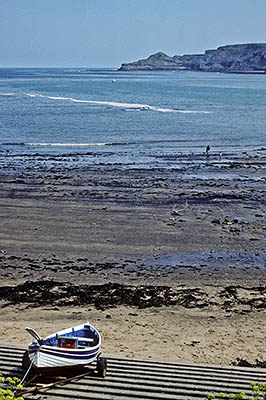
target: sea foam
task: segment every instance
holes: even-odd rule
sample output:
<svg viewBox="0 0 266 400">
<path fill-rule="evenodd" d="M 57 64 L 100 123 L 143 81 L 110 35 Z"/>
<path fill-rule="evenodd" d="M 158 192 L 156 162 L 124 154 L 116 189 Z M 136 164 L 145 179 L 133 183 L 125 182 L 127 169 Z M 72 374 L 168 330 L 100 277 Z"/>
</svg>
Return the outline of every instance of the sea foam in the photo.
<svg viewBox="0 0 266 400">
<path fill-rule="evenodd" d="M 15 94 L 16 93 L 10 92 L 0 92 L 0 96 L 14 96 Z"/>
<path fill-rule="evenodd" d="M 117 102 L 109 101 L 87 100 L 77 99 L 69 97 L 53 96 L 48 96 L 40 94 L 28 93 L 27 95 L 31 97 L 39 97 L 48 99 L 53 100 L 59 100 L 70 101 L 76 103 L 82 103 L 96 105 L 100 105 L 112 107 L 117 107 L 125 109 L 129 109 L 145 111 L 154 111 L 168 113 L 190 113 L 194 114 L 196 113 L 205 114 L 209 114 L 209 111 L 186 110 L 166 108 L 145 104 L 131 103 Z"/>
<path fill-rule="evenodd" d="M 41 143 L 35 142 L 0 142 L 1 147 L 2 146 L 28 146 L 43 147 L 41 146 L 48 147 L 78 147 L 109 146 L 119 146 L 126 145 L 135 144 L 135 142 L 114 142 L 84 143 L 64 143 L 56 142 L 58 143 L 46 142 L 39 142 Z"/>
</svg>

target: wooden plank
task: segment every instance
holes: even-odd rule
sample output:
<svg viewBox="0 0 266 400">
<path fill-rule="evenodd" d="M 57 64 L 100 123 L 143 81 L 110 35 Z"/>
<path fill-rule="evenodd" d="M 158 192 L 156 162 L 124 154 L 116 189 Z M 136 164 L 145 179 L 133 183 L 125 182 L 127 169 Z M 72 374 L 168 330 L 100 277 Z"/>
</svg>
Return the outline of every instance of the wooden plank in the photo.
<svg viewBox="0 0 266 400">
<path fill-rule="evenodd" d="M 90 385 L 86 391 L 79 390 L 71 390 L 65 387 L 63 391 L 59 388 L 54 388 L 50 390 L 47 393 L 49 397 L 49 400 L 54 396 L 58 397 L 58 394 L 67 398 L 78 399 L 86 399 L 90 398 L 92 393 L 98 396 L 97 398 L 103 400 L 107 398 L 123 400 L 127 399 L 150 400 L 176 400 L 178 394 L 182 399 L 185 396 L 190 396 L 191 400 L 193 398 L 205 399 L 207 393 L 205 394 L 201 392 L 194 391 L 188 390 L 190 391 L 179 389 L 174 392 L 170 394 L 162 391 L 160 392 L 155 391 L 151 392 L 136 391 L 131 388 L 125 389 L 117 388 L 117 390 L 111 389 L 109 387 L 97 388 L 91 388 Z M 26 396 L 24 400 L 28 400 Z"/>
<path fill-rule="evenodd" d="M 117 392 L 121 393 L 124 391 L 129 390 L 133 393 L 137 393 L 144 392 L 146 396 L 152 396 L 160 394 L 169 395 L 173 395 L 181 390 L 185 392 L 193 391 L 197 391 L 205 394 L 216 391 L 220 392 L 222 391 L 226 393 L 246 391 L 244 392 L 251 392 L 249 386 L 244 387 L 241 385 L 228 385 L 217 382 L 210 384 L 207 382 L 201 385 L 196 384 L 192 382 L 184 382 L 182 381 L 171 384 L 173 385 L 165 384 L 154 384 L 143 381 L 128 381 L 122 382 L 105 379 L 98 382 L 94 380 L 89 379 L 87 385 L 81 385 L 80 382 L 67 384 L 64 390 L 74 390 L 83 391 L 89 389 L 94 392 L 101 389 L 116 393 Z"/>
<path fill-rule="evenodd" d="M 107 356 L 108 368 L 106 379 L 100 378 L 93 374 L 76 381 L 72 381 L 62 386 L 56 386 L 38 394 L 28 394 L 24 396 L 25 400 L 34 400 L 44 396 L 49 400 L 59 400 L 76 399 L 93 400 L 97 399 L 106 400 L 123 400 L 127 399 L 144 400 L 204 400 L 207 394 L 220 392 L 231 393 L 238 393 L 242 391 L 250 393 L 249 383 L 253 381 L 258 382 L 266 382 L 266 370 L 264 369 L 186 363 L 160 362 L 149 360 L 128 359 L 111 356 Z M 10 346 L 0 345 L 0 372 L 9 375 L 22 377 L 25 373 L 21 368 L 21 363 L 25 348 L 21 347 L 17 348 Z"/>
<path fill-rule="evenodd" d="M 114 377 L 109 373 L 107 377 L 104 381 L 97 382 L 98 386 L 101 385 L 109 385 L 109 386 L 117 384 L 122 385 L 131 385 L 139 388 L 143 390 L 148 390 L 152 387 L 155 388 L 176 389 L 181 387 L 186 388 L 196 387 L 201 390 L 207 387 L 213 387 L 213 390 L 218 387 L 220 391 L 228 389 L 236 391 L 238 390 L 241 391 L 245 386 L 245 390 L 249 390 L 249 382 L 244 383 L 240 381 L 234 382 L 223 381 L 219 381 L 215 380 L 211 381 L 207 379 L 197 382 L 183 378 L 177 377 L 170 381 L 166 380 L 162 380 L 158 381 L 151 379 L 147 379 L 144 377 L 133 378 L 129 376 L 128 378 Z M 95 383 L 94 378 L 90 376 L 89 381 L 90 386 Z M 83 380 L 79 381 L 80 386 L 84 384 Z"/>
<path fill-rule="evenodd" d="M 18 351 L 22 352 L 25 352 L 26 348 L 22 346 L 14 346 L 2 344 L 0 344 L 0 350 L 3 349 L 9 349 L 7 350 L 16 352 Z"/>
<path fill-rule="evenodd" d="M 154 365 L 155 367 L 162 366 L 166 366 L 170 368 L 172 367 L 177 368 L 179 367 L 184 368 L 190 367 L 194 369 L 201 368 L 206 368 L 209 370 L 213 369 L 216 370 L 240 370 L 241 372 L 248 371 L 252 371 L 252 372 L 256 369 L 260 371 L 264 371 L 264 374 L 266 374 L 266 369 L 262 369 L 251 367 L 245 367 L 233 366 L 221 365 L 197 363 L 191 363 L 167 361 L 157 361 L 142 359 L 132 359 L 121 357 L 115 357 L 111 355 L 106 355 L 109 361 L 113 361 L 121 363 L 140 364 L 145 365 L 143 364 L 147 364 L 150 366 Z"/>
<path fill-rule="evenodd" d="M 174 376 L 177 374 L 184 373 L 189 376 L 210 376 L 220 378 L 222 375 L 229 378 L 233 376 L 237 376 L 241 378 L 251 379 L 249 378 L 255 379 L 259 381 L 266 381 L 266 372 L 257 371 L 254 367 L 253 371 L 242 371 L 238 369 L 224 370 L 226 371 L 220 370 L 215 371 L 212 369 L 208 370 L 207 368 L 201 367 L 203 368 L 198 367 L 195 369 L 182 368 L 180 367 L 177 369 L 159 368 L 155 368 L 131 365 L 111 364 L 108 358 L 108 366 L 113 371 L 117 370 L 117 374 L 121 371 L 129 373 L 140 372 L 144 374 L 147 373 L 151 376 L 162 376 L 167 377 Z"/>
<path fill-rule="evenodd" d="M 218 373 L 225 372 L 234 373 L 238 371 L 242 374 L 247 374 L 247 375 L 251 372 L 253 376 L 255 372 L 260 376 L 266 376 L 266 369 L 249 367 L 227 366 L 219 366 L 202 364 L 172 363 L 153 362 L 144 360 L 118 359 L 111 357 L 110 359 L 107 355 L 109 365 L 127 366 L 137 368 L 142 368 L 152 370 L 169 370 L 167 371 L 176 370 L 198 371 L 199 370 L 208 372 L 213 371 Z"/>
</svg>

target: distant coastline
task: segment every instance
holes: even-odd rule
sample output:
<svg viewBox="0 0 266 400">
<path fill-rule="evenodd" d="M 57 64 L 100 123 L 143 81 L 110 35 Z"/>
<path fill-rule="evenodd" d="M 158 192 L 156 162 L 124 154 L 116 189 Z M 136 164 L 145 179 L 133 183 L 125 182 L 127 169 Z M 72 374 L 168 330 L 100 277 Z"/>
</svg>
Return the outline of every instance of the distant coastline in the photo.
<svg viewBox="0 0 266 400">
<path fill-rule="evenodd" d="M 176 55 L 172 57 L 162 52 L 158 52 L 145 59 L 129 63 L 123 63 L 117 71 L 133 71 L 137 70 L 142 71 L 195 71 L 218 72 L 234 73 L 259 74 L 266 74 L 266 43 L 249 43 L 245 44 L 225 45 L 213 50 L 206 50 L 204 54 Z"/>
</svg>

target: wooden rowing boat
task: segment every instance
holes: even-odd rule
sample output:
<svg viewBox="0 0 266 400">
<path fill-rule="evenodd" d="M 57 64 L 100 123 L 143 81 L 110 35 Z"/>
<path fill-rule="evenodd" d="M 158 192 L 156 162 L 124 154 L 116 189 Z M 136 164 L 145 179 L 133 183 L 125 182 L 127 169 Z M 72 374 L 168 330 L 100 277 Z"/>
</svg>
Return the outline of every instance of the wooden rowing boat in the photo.
<svg viewBox="0 0 266 400">
<path fill-rule="evenodd" d="M 97 369 L 100 376 L 105 376 L 107 367 L 105 358 L 100 357 L 101 337 L 98 331 L 93 326 L 88 323 L 62 330 L 50 335 L 43 339 L 39 335 L 33 328 L 25 328 L 34 338 L 35 340 L 29 343 L 28 348 L 23 358 L 23 368 L 27 369 L 32 363 L 32 367 L 40 372 L 45 372 L 88 365 L 97 360 Z"/>
</svg>

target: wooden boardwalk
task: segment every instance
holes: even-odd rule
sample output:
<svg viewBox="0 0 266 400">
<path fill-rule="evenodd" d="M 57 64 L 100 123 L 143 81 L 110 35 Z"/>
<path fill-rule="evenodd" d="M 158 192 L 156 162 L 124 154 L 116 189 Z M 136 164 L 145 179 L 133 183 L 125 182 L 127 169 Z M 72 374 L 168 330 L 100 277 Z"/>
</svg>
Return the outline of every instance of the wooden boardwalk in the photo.
<svg viewBox="0 0 266 400">
<path fill-rule="evenodd" d="M 140 400 L 204 400 L 207 394 L 223 392 L 228 393 L 238 393 L 242 391 L 250 393 L 249 382 L 256 382 L 266 383 L 266 369 L 221 366 L 185 363 L 171 363 L 121 358 L 107 355 L 108 367 L 107 375 L 104 379 L 98 377 L 94 374 L 88 375 L 78 380 L 72 381 L 60 386 L 52 387 L 45 391 L 40 391 L 37 395 L 29 394 L 23 397 L 28 400 L 33 399 L 62 400 L 75 399 L 93 400 L 97 399 L 106 400 L 125 400 L 129 399 Z M 25 348 L 0 345 L 0 372 L 5 375 L 22 377 L 25 371 L 21 369 L 21 361 Z"/>
</svg>

